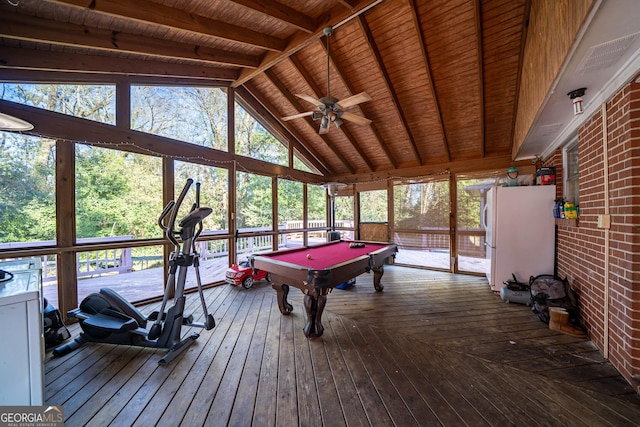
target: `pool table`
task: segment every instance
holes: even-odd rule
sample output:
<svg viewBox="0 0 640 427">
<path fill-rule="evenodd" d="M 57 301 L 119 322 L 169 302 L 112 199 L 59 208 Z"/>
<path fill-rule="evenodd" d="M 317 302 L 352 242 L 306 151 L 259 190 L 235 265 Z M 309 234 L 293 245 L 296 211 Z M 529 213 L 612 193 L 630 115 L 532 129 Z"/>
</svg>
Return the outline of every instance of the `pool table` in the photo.
<svg viewBox="0 0 640 427">
<path fill-rule="evenodd" d="M 288 249 L 251 256 L 251 264 L 253 268 L 268 271 L 273 287 L 276 291 L 279 308 L 282 314 L 291 314 L 293 307 L 287 300 L 290 285 L 298 288 L 305 294 L 304 303 L 307 316 L 307 322 L 303 331 L 307 337 L 320 337 L 324 330 L 321 320 L 328 293 L 335 287 L 363 273 L 373 271 L 374 290 L 383 291 L 383 285 L 379 282 L 384 272 L 383 265 L 388 257 L 395 256 L 398 247 L 392 243 L 369 242 L 338 240 L 317 245 Z"/>
</svg>

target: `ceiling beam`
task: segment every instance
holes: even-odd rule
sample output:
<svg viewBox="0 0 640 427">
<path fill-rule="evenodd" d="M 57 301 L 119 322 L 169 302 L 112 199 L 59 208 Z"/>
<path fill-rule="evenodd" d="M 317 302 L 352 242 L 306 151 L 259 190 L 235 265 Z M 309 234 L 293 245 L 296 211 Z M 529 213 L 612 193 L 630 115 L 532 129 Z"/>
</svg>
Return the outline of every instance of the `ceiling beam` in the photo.
<svg viewBox="0 0 640 427">
<path fill-rule="evenodd" d="M 438 95 L 433 81 L 431 65 L 428 54 L 427 48 L 424 41 L 422 23 L 421 23 L 417 13 L 417 9 L 416 0 L 410 0 L 410 8 L 414 24 L 417 34 L 417 40 L 419 41 L 423 62 L 428 75 L 429 87 L 434 100 L 434 107 L 438 120 L 439 126 L 439 130 L 444 146 L 448 161 L 451 161 L 451 152 L 445 128 L 444 121 L 440 107 Z"/>
<path fill-rule="evenodd" d="M 356 0 L 338 0 L 339 3 L 348 8 L 353 8 L 356 2 Z"/>
<path fill-rule="evenodd" d="M 269 80 L 286 98 L 294 107 L 297 111 L 305 111 L 304 109 L 297 99 L 274 74 L 272 70 L 265 70 L 264 74 Z M 318 135 L 344 166 L 351 173 L 355 173 L 355 170 L 349 162 L 337 149 L 329 138 L 325 135 Z M 309 117 L 305 117 L 304 119 L 313 130 L 317 133 L 317 127 L 313 120 Z"/>
<path fill-rule="evenodd" d="M 158 57 L 253 68 L 259 65 L 259 58 L 251 55 L 242 54 L 205 47 L 129 34 L 125 33 L 59 22 L 13 13 L 5 13 L 0 16 L 0 36 L 20 40 L 67 46 L 90 48 L 102 51 L 116 52 Z"/>
<path fill-rule="evenodd" d="M 524 11 L 522 18 L 524 25 L 522 25 L 519 54 L 515 93 L 513 104 L 512 114 L 510 122 L 511 126 L 510 135 L 511 148 L 513 157 L 516 157 L 518 149 L 515 139 L 516 135 L 516 124 L 518 117 L 518 109 L 524 64 L 524 54 L 526 45 L 531 9 L 531 0 L 525 0 Z"/>
<path fill-rule="evenodd" d="M 220 21 L 192 14 L 186 11 L 145 0 L 136 0 L 134 4 L 129 0 L 40 0 L 48 2 L 67 5 L 97 13 L 160 26 L 164 28 L 185 30 L 193 33 L 244 44 L 272 51 L 283 51 L 286 41 L 269 35 Z"/>
<path fill-rule="evenodd" d="M 386 156 L 388 161 L 392 164 L 394 168 L 397 168 L 397 164 L 387 145 L 383 143 L 383 139 L 378 130 L 374 121 L 370 126 L 371 130 L 373 133 L 376 141 Z M 345 76 L 346 74 L 343 70 L 340 64 L 335 61 L 332 56 L 332 62 L 337 72 L 339 77 L 352 95 L 353 94 L 359 93 Z M 367 107 L 366 104 L 358 104 L 365 117 L 374 116 L 371 114 L 372 108 Z M 322 42 L 321 45 L 326 53 L 326 45 Z"/>
<path fill-rule="evenodd" d="M 317 100 L 324 95 L 321 95 L 322 91 L 314 81 L 301 62 L 294 55 L 289 58 L 293 64 L 294 68 L 296 69 L 311 88 L 314 96 Z M 337 129 L 341 130 L 349 142 L 352 148 L 356 150 L 361 158 L 365 163 L 370 171 L 374 171 L 375 169 L 374 165 L 369 160 L 367 155 L 363 151 L 360 145 L 355 140 L 355 139 L 347 127 L 343 125 Z M 298 112 L 303 112 L 308 111 L 308 109 L 304 109 Z"/>
<path fill-rule="evenodd" d="M 259 160 L 241 156 L 237 156 L 230 153 L 178 140 L 114 126 L 90 120 L 3 100 L 0 100 L 0 110 L 4 113 L 27 120 L 34 124 L 34 130 L 20 133 L 48 138 L 63 140 L 146 155 L 165 156 L 184 161 L 216 167 L 228 168 L 230 162 L 236 162 L 249 171 L 272 176 L 289 176 L 305 182 L 324 182 L 322 178 L 314 174 Z"/>
<path fill-rule="evenodd" d="M 360 16 L 358 20 L 361 29 L 364 35 L 368 45 L 375 59 L 375 62 L 383 78 L 383 80 L 391 97 L 393 102 L 410 142 L 410 146 L 414 156 L 421 166 L 423 162 L 413 135 L 405 114 L 401 106 L 399 98 L 392 84 L 388 73 L 367 22 L 364 16 Z"/>
<path fill-rule="evenodd" d="M 152 78 L 193 79 L 208 81 L 227 82 L 235 80 L 240 72 L 236 69 L 207 66 L 194 67 L 190 65 L 157 61 L 146 59 L 122 58 L 117 61 L 108 56 L 45 51 L 36 51 L 25 49 L 3 47 L 0 51 L 0 68 L 5 80 L 9 74 L 8 69 L 18 70 L 18 77 L 25 77 L 25 71 L 34 71 L 30 75 L 37 76 L 39 71 L 43 76 L 49 73 L 67 73 L 71 76 L 71 80 L 80 81 L 88 80 L 93 81 L 114 75 L 124 75 L 129 77 L 138 76 L 146 80 Z M 31 76 L 28 80 L 35 80 Z"/>
<path fill-rule="evenodd" d="M 312 18 L 297 11 L 285 5 L 272 1 L 267 2 L 263 1 L 245 0 L 231 0 L 232 2 L 276 19 L 284 23 L 307 33 L 311 33 L 318 27 Z"/>
<path fill-rule="evenodd" d="M 407 178 L 428 177 L 442 175 L 447 175 L 451 173 L 466 173 L 483 171 L 494 171 L 500 169 L 505 169 L 512 166 L 524 169 L 531 166 L 531 160 L 513 161 L 510 154 L 482 158 L 480 165 L 478 159 L 473 159 L 449 162 L 444 162 L 433 164 L 427 164 L 420 166 L 362 174 L 340 175 L 332 177 L 335 181 L 351 184 L 356 183 L 366 183 L 387 180 L 395 181 Z"/>
<path fill-rule="evenodd" d="M 304 139 L 292 126 L 287 123 L 282 123 L 278 118 L 273 115 L 274 108 L 269 102 L 257 89 L 251 82 L 247 82 L 246 84 L 235 89 L 238 94 L 247 102 L 251 102 L 246 98 L 251 98 L 257 105 L 252 105 L 256 110 L 265 116 L 269 116 L 274 126 L 278 126 L 278 132 L 282 134 L 293 148 L 297 149 L 319 172 L 326 176 L 336 173 L 328 168 L 326 164 L 322 161 L 322 157 L 311 147 L 307 148 L 303 143 Z"/>
<path fill-rule="evenodd" d="M 477 49 L 478 79 L 479 100 L 480 106 L 479 111 L 480 115 L 479 119 L 480 129 L 480 133 L 482 140 L 480 146 L 480 153 L 481 157 L 485 157 L 486 153 L 486 141 L 485 106 L 486 102 L 484 88 L 484 65 L 483 42 L 482 9 L 482 5 L 480 0 L 474 0 L 475 5 L 474 10 L 476 19 Z"/>
<path fill-rule="evenodd" d="M 336 28 L 365 12 L 384 0 L 361 0 L 352 8 L 348 10 L 339 5 L 333 8 L 325 14 L 323 19 L 318 22 L 318 27 L 310 34 L 299 32 L 293 36 L 284 51 L 279 53 L 273 52 L 267 52 L 258 66 L 254 70 L 248 69 L 243 70 L 240 76 L 231 86 L 237 87 L 269 69 L 290 56 L 308 46 L 317 40 L 324 36 L 323 31 L 323 27 L 330 26 Z"/>
</svg>

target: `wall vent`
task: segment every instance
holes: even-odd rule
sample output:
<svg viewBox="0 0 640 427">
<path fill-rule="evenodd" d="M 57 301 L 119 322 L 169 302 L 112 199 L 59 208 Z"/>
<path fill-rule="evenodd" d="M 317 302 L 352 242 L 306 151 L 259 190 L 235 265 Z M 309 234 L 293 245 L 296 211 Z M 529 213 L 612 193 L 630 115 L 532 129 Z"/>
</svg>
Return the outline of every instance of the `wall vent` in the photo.
<svg viewBox="0 0 640 427">
<path fill-rule="evenodd" d="M 557 124 L 552 124 L 540 126 L 538 133 L 540 137 L 549 137 L 555 135 L 556 132 L 561 128 L 563 124 L 561 123 L 555 123 Z"/>
<path fill-rule="evenodd" d="M 582 62 L 578 68 L 578 72 L 584 74 L 595 71 L 605 69 L 615 64 L 622 57 L 624 53 L 633 43 L 640 34 L 640 33 L 635 33 L 591 47 L 587 52 Z"/>
</svg>

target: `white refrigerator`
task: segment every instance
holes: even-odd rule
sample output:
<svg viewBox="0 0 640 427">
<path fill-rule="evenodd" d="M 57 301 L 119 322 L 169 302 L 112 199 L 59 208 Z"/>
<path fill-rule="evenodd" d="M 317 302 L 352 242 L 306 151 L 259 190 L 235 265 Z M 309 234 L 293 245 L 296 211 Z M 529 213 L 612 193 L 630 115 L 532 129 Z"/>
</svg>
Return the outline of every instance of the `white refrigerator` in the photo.
<svg viewBox="0 0 640 427">
<path fill-rule="evenodd" d="M 492 291 L 500 291 L 505 281 L 511 279 L 514 273 L 519 281 L 528 283 L 530 276 L 554 273 L 555 249 L 555 219 L 553 213 L 556 195 L 556 185 L 537 186 L 492 187 L 488 192 L 483 216 L 486 235 L 487 278 Z"/>
</svg>

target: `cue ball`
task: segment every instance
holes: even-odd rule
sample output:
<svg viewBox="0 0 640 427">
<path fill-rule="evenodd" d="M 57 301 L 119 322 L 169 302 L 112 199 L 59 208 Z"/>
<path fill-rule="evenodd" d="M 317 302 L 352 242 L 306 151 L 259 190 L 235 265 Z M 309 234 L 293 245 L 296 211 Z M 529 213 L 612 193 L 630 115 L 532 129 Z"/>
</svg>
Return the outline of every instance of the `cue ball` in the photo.
<svg viewBox="0 0 640 427">
<path fill-rule="evenodd" d="M 307 259 L 311 259 L 312 258 L 311 254 L 308 254 L 306 255 Z"/>
</svg>

